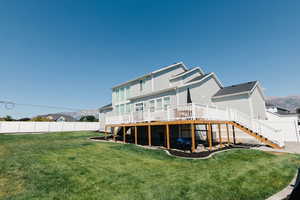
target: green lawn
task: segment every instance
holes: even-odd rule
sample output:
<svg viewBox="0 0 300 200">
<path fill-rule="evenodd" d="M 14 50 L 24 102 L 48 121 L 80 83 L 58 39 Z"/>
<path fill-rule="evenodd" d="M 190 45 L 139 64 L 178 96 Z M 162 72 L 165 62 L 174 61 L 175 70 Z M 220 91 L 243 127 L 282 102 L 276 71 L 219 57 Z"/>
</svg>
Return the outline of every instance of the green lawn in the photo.
<svg viewBox="0 0 300 200">
<path fill-rule="evenodd" d="M 77 132 L 75 133 L 58 133 L 38 135 L 0 135 L 0 199 L 61 199 L 66 200 L 73 199 L 118 199 L 122 200 L 145 199 L 160 199 L 164 200 L 171 199 L 210 199 L 214 200 L 255 199 L 264 199 L 285 187 L 291 180 L 300 164 L 300 156 L 290 154 L 276 155 L 254 150 L 236 150 L 220 153 L 207 160 L 186 160 L 167 156 L 163 151 L 149 150 L 131 145 L 95 142 L 89 141 L 88 137 L 97 135 L 96 133 L 88 132 Z"/>
</svg>

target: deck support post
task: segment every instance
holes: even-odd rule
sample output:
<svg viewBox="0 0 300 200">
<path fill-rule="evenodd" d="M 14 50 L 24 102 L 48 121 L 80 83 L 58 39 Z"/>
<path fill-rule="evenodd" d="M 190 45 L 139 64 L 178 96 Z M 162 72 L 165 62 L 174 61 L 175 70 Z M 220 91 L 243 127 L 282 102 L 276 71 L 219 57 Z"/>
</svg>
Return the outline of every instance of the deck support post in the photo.
<svg viewBox="0 0 300 200">
<path fill-rule="evenodd" d="M 221 124 L 218 124 L 218 128 L 219 138 L 219 142 L 220 146 L 218 147 L 222 148 L 223 146 L 222 141 L 221 128 Z"/>
<path fill-rule="evenodd" d="M 168 145 L 166 145 L 168 150 L 169 148 L 170 150 L 170 139 L 169 130 L 169 126 L 167 123 L 166 128 L 166 141 L 167 139 L 166 144 Z"/>
<path fill-rule="evenodd" d="M 123 142 L 126 143 L 126 128 L 127 127 L 123 126 Z"/>
<path fill-rule="evenodd" d="M 107 140 L 107 126 L 105 124 L 105 140 Z"/>
<path fill-rule="evenodd" d="M 192 152 L 195 152 L 195 124 L 192 123 L 191 126 L 191 141 L 192 139 L 191 143 L 192 147 L 191 148 Z"/>
<path fill-rule="evenodd" d="M 230 145 L 230 141 L 229 132 L 229 128 L 227 123 L 226 125 L 227 135 L 227 139 L 228 145 Z"/>
<path fill-rule="evenodd" d="M 113 138 L 115 142 L 117 141 L 116 137 L 116 133 L 118 129 L 118 127 L 113 127 Z"/>
<path fill-rule="evenodd" d="M 208 134 L 209 148 L 210 152 L 212 149 L 212 125 L 210 124 L 208 124 Z"/>
<path fill-rule="evenodd" d="M 135 137 L 135 145 L 137 145 L 137 126 L 134 127 L 135 131 L 134 129 Z"/>
<path fill-rule="evenodd" d="M 151 145 L 151 125 L 148 125 L 148 143 L 150 147 Z"/>
<path fill-rule="evenodd" d="M 236 144 L 235 132 L 235 128 L 233 124 L 232 126 L 233 136 L 233 144 Z"/>
</svg>

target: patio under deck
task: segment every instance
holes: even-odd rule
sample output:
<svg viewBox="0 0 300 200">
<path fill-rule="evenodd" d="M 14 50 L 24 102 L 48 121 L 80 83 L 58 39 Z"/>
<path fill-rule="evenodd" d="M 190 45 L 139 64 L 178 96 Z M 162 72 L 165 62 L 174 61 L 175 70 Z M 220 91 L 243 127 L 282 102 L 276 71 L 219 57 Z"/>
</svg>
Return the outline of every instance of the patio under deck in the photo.
<svg viewBox="0 0 300 200">
<path fill-rule="evenodd" d="M 188 130 L 190 131 L 189 137 L 191 140 L 191 151 L 194 152 L 196 151 L 196 125 L 204 125 L 206 130 L 201 130 L 207 133 L 206 134 L 207 148 L 202 149 L 211 151 L 217 148 L 222 148 L 226 145 L 234 144 L 236 143 L 235 130 L 235 126 L 230 121 L 208 120 L 178 120 L 174 121 L 158 121 L 148 122 L 134 123 L 116 124 L 106 125 L 105 128 L 106 137 L 108 132 L 108 128 L 113 128 L 113 137 L 114 141 L 117 141 L 117 133 L 118 129 L 122 131 L 123 135 L 122 139 L 125 144 L 127 141 L 126 135 L 128 130 L 130 129 L 131 135 L 134 134 L 132 143 L 137 145 L 139 137 L 144 137 L 147 141 L 146 145 L 144 142 L 142 145 L 152 146 L 153 139 L 151 138 L 154 136 L 153 129 L 156 127 L 161 127 L 160 131 L 163 130 L 164 138 L 161 146 L 163 146 L 167 149 L 171 149 L 171 137 L 175 138 L 174 137 L 173 132 L 169 130 L 171 126 L 186 126 L 184 127 L 190 126 Z M 213 139 L 213 126 L 217 126 L 218 137 L 218 141 Z M 222 138 L 222 132 L 221 126 L 226 126 L 226 139 Z M 231 125 L 232 131 L 232 143 L 230 140 L 230 136 L 229 125 Z M 141 131 L 141 127 L 143 127 L 143 131 Z"/>
</svg>

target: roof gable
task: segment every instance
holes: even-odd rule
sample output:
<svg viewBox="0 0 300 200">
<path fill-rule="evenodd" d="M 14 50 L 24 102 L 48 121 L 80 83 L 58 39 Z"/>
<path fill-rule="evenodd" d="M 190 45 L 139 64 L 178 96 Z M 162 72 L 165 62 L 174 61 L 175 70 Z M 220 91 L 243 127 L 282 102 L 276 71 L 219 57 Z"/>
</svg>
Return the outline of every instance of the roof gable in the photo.
<svg viewBox="0 0 300 200">
<path fill-rule="evenodd" d="M 161 73 L 168 70 L 171 71 L 172 71 L 178 68 L 182 68 L 184 71 L 184 72 L 188 71 L 184 63 L 182 62 L 178 62 L 180 63 L 176 63 L 162 68 L 151 72 L 142 76 L 139 77 L 125 82 L 120 84 L 113 87 L 112 89 L 126 85 L 132 82 L 134 82 L 151 76 L 158 73 Z"/>
</svg>

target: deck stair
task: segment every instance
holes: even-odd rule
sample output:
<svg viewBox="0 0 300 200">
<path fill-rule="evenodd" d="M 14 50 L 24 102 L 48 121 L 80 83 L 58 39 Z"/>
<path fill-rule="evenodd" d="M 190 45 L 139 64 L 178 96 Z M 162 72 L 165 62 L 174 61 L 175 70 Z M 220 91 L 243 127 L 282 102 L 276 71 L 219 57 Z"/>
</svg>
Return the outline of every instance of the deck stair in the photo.
<svg viewBox="0 0 300 200">
<path fill-rule="evenodd" d="M 231 121 L 230 124 L 246 133 L 247 134 L 252 136 L 262 143 L 263 143 L 273 148 L 278 149 L 283 149 L 283 147 L 278 144 L 274 141 L 273 141 L 270 139 L 269 139 L 262 135 L 244 126 L 237 122 L 233 121 Z"/>
</svg>

